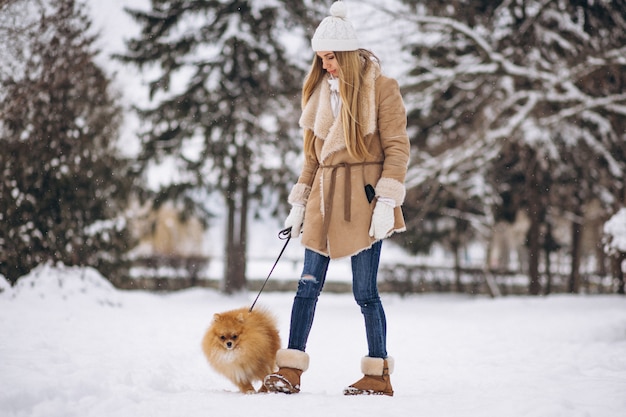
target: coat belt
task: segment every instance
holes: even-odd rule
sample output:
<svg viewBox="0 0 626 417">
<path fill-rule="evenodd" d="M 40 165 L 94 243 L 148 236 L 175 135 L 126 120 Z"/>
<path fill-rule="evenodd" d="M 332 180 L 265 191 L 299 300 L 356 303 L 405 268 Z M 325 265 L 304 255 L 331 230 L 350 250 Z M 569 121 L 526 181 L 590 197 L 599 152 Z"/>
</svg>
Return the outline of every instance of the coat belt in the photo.
<svg viewBox="0 0 626 417">
<path fill-rule="evenodd" d="M 324 197 L 324 221 L 322 231 L 322 238 L 326 237 L 329 229 L 331 215 L 335 188 L 336 176 L 338 168 L 345 168 L 344 189 L 344 220 L 348 222 L 351 220 L 351 168 L 354 166 L 377 165 L 382 165 L 384 161 L 371 161 L 369 162 L 347 163 L 343 163 L 332 165 L 319 165 L 319 168 L 327 169 L 331 170 L 331 176 L 328 195 L 328 199 Z"/>
</svg>

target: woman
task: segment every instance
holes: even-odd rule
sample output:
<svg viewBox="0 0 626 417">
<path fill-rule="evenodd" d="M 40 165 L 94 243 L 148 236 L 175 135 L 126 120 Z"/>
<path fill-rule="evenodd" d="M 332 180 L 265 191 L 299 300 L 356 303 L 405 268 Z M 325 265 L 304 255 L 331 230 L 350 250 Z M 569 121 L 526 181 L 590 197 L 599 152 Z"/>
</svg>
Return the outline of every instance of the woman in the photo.
<svg viewBox="0 0 626 417">
<path fill-rule="evenodd" d="M 304 351 L 313 320 L 316 304 L 324 283 L 330 259 L 351 256 L 353 279 L 353 294 L 364 316 L 369 354 L 360 361 L 364 377 L 344 390 L 345 395 L 364 394 L 394 395 L 390 380 L 394 360 L 388 356 L 386 348 L 386 320 L 376 283 L 382 239 L 406 229 L 401 209 L 405 194 L 404 182 L 409 155 L 409 143 L 406 131 L 406 113 L 397 82 L 382 75 L 377 59 L 371 52 L 359 48 L 355 30 L 347 19 L 344 3 L 338 0 L 330 7 L 331 15 L 321 22 L 312 39 L 312 47 L 316 54 L 310 71 L 303 85 L 301 126 L 304 133 L 304 167 L 288 198 L 292 208 L 285 222 L 294 237 L 299 236 L 302 227 L 302 243 L 305 247 L 304 267 L 293 304 L 288 348 L 277 351 L 278 372 L 265 377 L 264 386 L 271 392 L 299 393 L 301 373 L 308 368 L 309 357 Z"/>
</svg>

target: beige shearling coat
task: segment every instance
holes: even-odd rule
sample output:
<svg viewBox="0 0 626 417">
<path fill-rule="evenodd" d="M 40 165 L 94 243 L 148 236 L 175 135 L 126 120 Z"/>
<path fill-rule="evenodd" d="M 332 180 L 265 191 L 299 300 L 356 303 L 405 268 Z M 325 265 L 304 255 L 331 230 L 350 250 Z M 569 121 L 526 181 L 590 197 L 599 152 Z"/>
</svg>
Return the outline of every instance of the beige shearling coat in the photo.
<svg viewBox="0 0 626 417">
<path fill-rule="evenodd" d="M 360 123 L 364 124 L 366 135 L 365 140 L 371 156 L 364 163 L 351 157 L 346 149 L 341 118 L 333 116 L 330 101 L 330 88 L 326 81 L 321 82 L 302 111 L 300 128 L 312 130 L 315 136 L 315 155 L 306 155 L 302 171 L 289 196 L 289 203 L 306 205 L 301 243 L 307 248 L 334 259 L 354 255 L 371 247 L 376 240 L 368 235 L 376 198 L 369 204 L 365 191 L 366 184 L 373 185 L 377 196 L 395 200 L 395 223 L 392 233 L 406 230 L 404 219 L 401 208 L 405 195 L 404 183 L 409 157 L 409 142 L 406 130 L 406 112 L 397 81 L 382 75 L 378 64 L 374 63 L 368 69 L 360 92 L 359 103 L 361 114 L 370 115 Z"/>
</svg>

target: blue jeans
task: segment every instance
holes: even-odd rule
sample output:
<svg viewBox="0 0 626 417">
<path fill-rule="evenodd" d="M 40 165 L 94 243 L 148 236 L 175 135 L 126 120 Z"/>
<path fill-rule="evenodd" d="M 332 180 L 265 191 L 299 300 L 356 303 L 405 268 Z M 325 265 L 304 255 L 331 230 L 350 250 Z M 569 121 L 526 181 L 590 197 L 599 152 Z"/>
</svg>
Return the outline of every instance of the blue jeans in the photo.
<svg viewBox="0 0 626 417">
<path fill-rule="evenodd" d="M 351 257 L 353 295 L 364 317 L 368 349 L 368 356 L 386 358 L 386 318 L 377 287 L 377 277 L 382 241 L 377 241 L 371 248 Z M 288 348 L 305 351 L 307 341 L 313 322 L 317 301 L 324 284 L 329 264 L 330 258 L 307 249 L 306 248 L 302 276 L 299 282 L 292 309 Z"/>
</svg>

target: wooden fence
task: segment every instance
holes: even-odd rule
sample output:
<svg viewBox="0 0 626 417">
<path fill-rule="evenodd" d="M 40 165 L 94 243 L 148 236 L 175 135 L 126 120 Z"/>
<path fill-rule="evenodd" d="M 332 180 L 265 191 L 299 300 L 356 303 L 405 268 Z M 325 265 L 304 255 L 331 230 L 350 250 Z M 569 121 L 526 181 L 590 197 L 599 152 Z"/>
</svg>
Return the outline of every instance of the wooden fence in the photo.
<svg viewBox="0 0 626 417">
<path fill-rule="evenodd" d="M 402 295 L 421 293 L 446 293 L 450 292 L 480 295 L 485 294 L 493 296 L 502 295 L 523 295 L 528 293 L 529 279 L 526 275 L 510 271 L 494 271 L 477 268 L 459 268 L 398 264 L 381 266 L 379 273 L 379 290 L 385 293 L 397 293 Z M 163 291 L 171 291 L 194 287 L 220 288 L 220 281 L 201 276 L 209 262 L 209 258 L 171 258 L 157 257 L 143 259 L 135 265 L 132 276 L 118 279 L 113 282 L 118 288 Z M 601 276 L 593 274 L 581 274 L 581 292 L 590 294 L 613 293 L 617 292 L 618 282 L 610 276 Z M 568 276 L 560 273 L 542 274 L 539 279 L 544 293 L 564 293 L 568 291 Z M 297 280 L 284 280 L 271 278 L 265 287 L 265 291 L 294 291 L 297 287 Z M 350 282 L 326 281 L 324 292 L 344 293 L 352 291 Z M 252 278 L 247 281 L 248 291 L 258 291 L 265 280 Z"/>
</svg>

